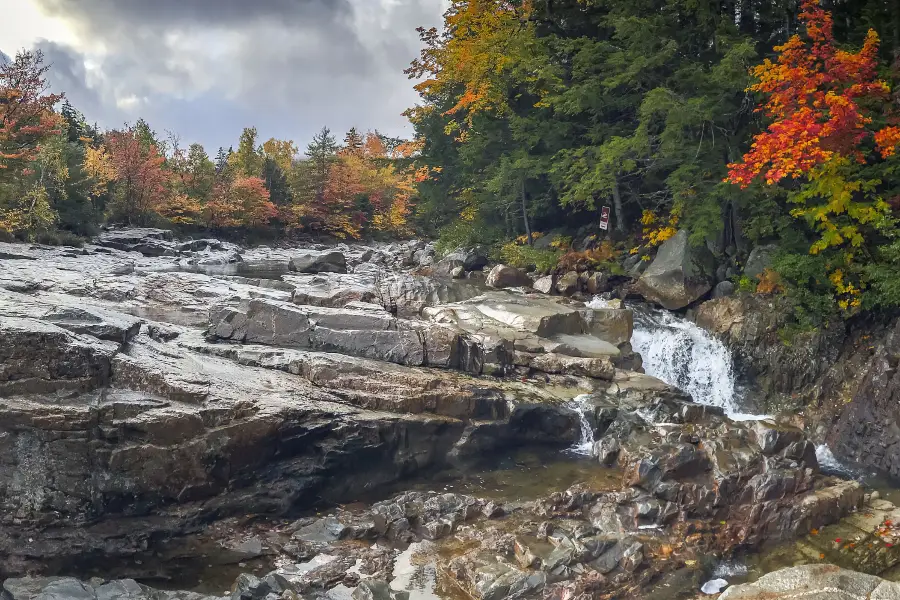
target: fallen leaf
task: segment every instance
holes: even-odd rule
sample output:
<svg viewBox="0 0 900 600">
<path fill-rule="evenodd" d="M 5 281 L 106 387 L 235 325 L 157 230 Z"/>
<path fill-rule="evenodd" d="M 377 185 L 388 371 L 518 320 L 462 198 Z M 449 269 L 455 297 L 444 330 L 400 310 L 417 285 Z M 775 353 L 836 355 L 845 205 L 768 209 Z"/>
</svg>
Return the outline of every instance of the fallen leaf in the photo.
<svg viewBox="0 0 900 600">
<path fill-rule="evenodd" d="M 819 557 L 820 559 L 824 559 L 825 558 L 825 554 L 824 553 L 820 553 Z"/>
<path fill-rule="evenodd" d="M 818 535 L 819 532 L 818 529 L 812 529 L 810 532 L 811 535 Z"/>
<path fill-rule="evenodd" d="M 695 566 L 697 563 L 697 561 L 695 560 L 686 560 L 685 563 L 686 566 Z"/>
<path fill-rule="evenodd" d="M 835 541 L 837 543 L 841 543 L 842 541 L 842 539 L 840 538 L 835 538 L 834 542 Z"/>
</svg>

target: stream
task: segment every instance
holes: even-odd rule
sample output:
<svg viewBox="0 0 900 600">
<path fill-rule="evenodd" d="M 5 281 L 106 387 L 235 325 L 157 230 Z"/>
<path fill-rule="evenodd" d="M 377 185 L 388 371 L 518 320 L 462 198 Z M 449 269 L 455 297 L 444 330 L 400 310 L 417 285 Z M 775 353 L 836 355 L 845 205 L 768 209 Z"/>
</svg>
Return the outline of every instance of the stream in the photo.
<svg viewBox="0 0 900 600">
<path fill-rule="evenodd" d="M 274 600 L 268 587 L 309 600 L 343 600 L 358 596 L 397 600 L 403 596 L 361 589 L 371 582 L 420 600 L 476 598 L 590 597 L 601 588 L 658 600 L 691 596 L 712 577 L 737 581 L 760 573 L 746 558 L 717 565 L 711 556 L 729 556 L 736 548 L 728 531 L 747 530 L 746 546 L 758 548 L 777 526 L 788 540 L 804 526 L 790 503 L 803 495 L 819 510 L 813 491 L 841 486 L 804 468 L 812 448 L 795 430 L 756 422 L 766 417 L 744 413 L 746 396 L 727 347 L 688 320 L 639 304 L 626 311 L 597 299 L 584 306 L 564 298 L 485 288 L 482 275 L 453 282 L 410 267 L 430 261 L 422 242 L 343 248 L 348 267 L 308 274 L 288 271 L 301 249 L 243 249 L 232 264 L 236 249 L 144 259 L 116 251 L 70 254 L 35 246 L 28 259 L 0 263 L 0 276 L 16 289 L 53 289 L 26 294 L 0 292 L 0 324 L 17 332 L 15 373 L 30 374 L 53 351 L 79 369 L 84 356 L 113 361 L 80 388 L 62 376 L 53 382 L 62 393 L 49 400 L 34 382 L 5 409 L 27 427 L 0 427 L 12 456 L 0 469 L 28 494 L 8 497 L 16 519 L 58 510 L 94 518 L 71 525 L 62 518 L 50 537 L 7 520 L 0 539 L 9 578 L 32 572 L 76 577 L 83 582 L 133 579 L 159 590 Z M 717 476 L 767 491 L 804 483 L 767 509 L 732 485 L 719 496 Z M 827 472 L 853 477 L 823 446 L 816 453 Z M 167 253 L 177 247 L 151 237 Z M 399 310 L 386 308 L 384 292 Z M 76 343 L 61 328 L 78 332 Z"/>
</svg>

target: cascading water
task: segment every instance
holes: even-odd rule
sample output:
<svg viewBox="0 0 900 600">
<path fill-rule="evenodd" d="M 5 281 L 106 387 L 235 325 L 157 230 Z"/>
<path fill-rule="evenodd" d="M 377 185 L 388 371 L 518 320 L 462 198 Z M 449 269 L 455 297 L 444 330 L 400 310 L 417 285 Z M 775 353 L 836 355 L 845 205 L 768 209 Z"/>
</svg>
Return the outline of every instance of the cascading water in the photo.
<svg viewBox="0 0 900 600">
<path fill-rule="evenodd" d="M 738 402 L 732 356 L 724 344 L 693 323 L 665 312 L 637 309 L 635 313 L 635 326 L 632 342 L 633 349 L 641 354 L 646 373 L 677 387 L 691 395 L 695 402 L 721 407 L 730 413 L 737 412 Z"/>
<path fill-rule="evenodd" d="M 587 411 L 592 410 L 593 406 L 589 403 L 590 395 L 581 395 L 576 397 L 569 403 L 569 407 L 579 416 L 580 422 L 580 438 L 570 450 L 573 454 L 586 455 L 591 456 L 594 443 L 594 430 L 586 415 Z"/>
<path fill-rule="evenodd" d="M 638 306 L 634 308 L 635 325 L 631 346 L 642 356 L 645 372 L 688 393 L 695 402 L 721 407 L 734 419 L 760 418 L 739 412 L 740 400 L 731 353 L 723 343 L 692 322 L 663 311 Z M 605 307 L 605 301 L 598 298 L 587 305 L 596 308 Z"/>
</svg>

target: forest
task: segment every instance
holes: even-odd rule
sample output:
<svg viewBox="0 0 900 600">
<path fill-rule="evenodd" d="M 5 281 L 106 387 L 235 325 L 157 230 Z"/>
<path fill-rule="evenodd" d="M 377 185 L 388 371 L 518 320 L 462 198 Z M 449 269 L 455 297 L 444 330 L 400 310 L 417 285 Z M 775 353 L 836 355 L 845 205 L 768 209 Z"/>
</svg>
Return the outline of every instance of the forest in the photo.
<svg viewBox="0 0 900 600">
<path fill-rule="evenodd" d="M 741 289 L 789 296 L 798 321 L 809 325 L 900 306 L 900 159 L 896 152 L 900 130 L 900 2 L 884 0 L 453 0 L 440 28 L 420 29 L 422 51 L 406 71 L 421 100 L 406 112 L 416 131 L 411 141 L 351 130 L 340 140 L 325 127 L 301 152 L 292 140 L 259 140 L 255 128 L 246 128 L 233 149 L 220 148 L 212 158 L 199 143 L 184 148 L 176 132 L 159 135 L 144 121 L 102 132 L 47 85 L 48 68 L 39 52 L 22 51 L 0 69 L 0 236 L 39 241 L 68 240 L 91 234 L 101 223 L 154 224 L 225 235 L 291 236 L 300 233 L 341 238 L 425 236 L 438 238 L 441 249 L 484 243 L 507 263 L 547 271 L 582 259 L 614 268 L 628 255 L 649 260 L 655 248 L 683 228 L 692 240 L 739 264 L 754 245 L 777 244 L 774 265 L 757 281 L 738 280 Z M 612 207 L 609 232 L 597 227 L 602 206 Z"/>
</svg>

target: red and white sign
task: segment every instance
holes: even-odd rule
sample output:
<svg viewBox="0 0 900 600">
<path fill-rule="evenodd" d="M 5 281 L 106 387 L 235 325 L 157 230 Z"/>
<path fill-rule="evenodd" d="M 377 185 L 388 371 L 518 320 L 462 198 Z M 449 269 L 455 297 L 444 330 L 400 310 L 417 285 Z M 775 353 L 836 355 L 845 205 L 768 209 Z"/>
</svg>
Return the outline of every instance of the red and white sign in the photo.
<svg viewBox="0 0 900 600">
<path fill-rule="evenodd" d="M 600 223 L 599 225 L 602 230 L 608 230 L 610 217 L 610 207 L 606 206 L 602 207 Z"/>
</svg>

